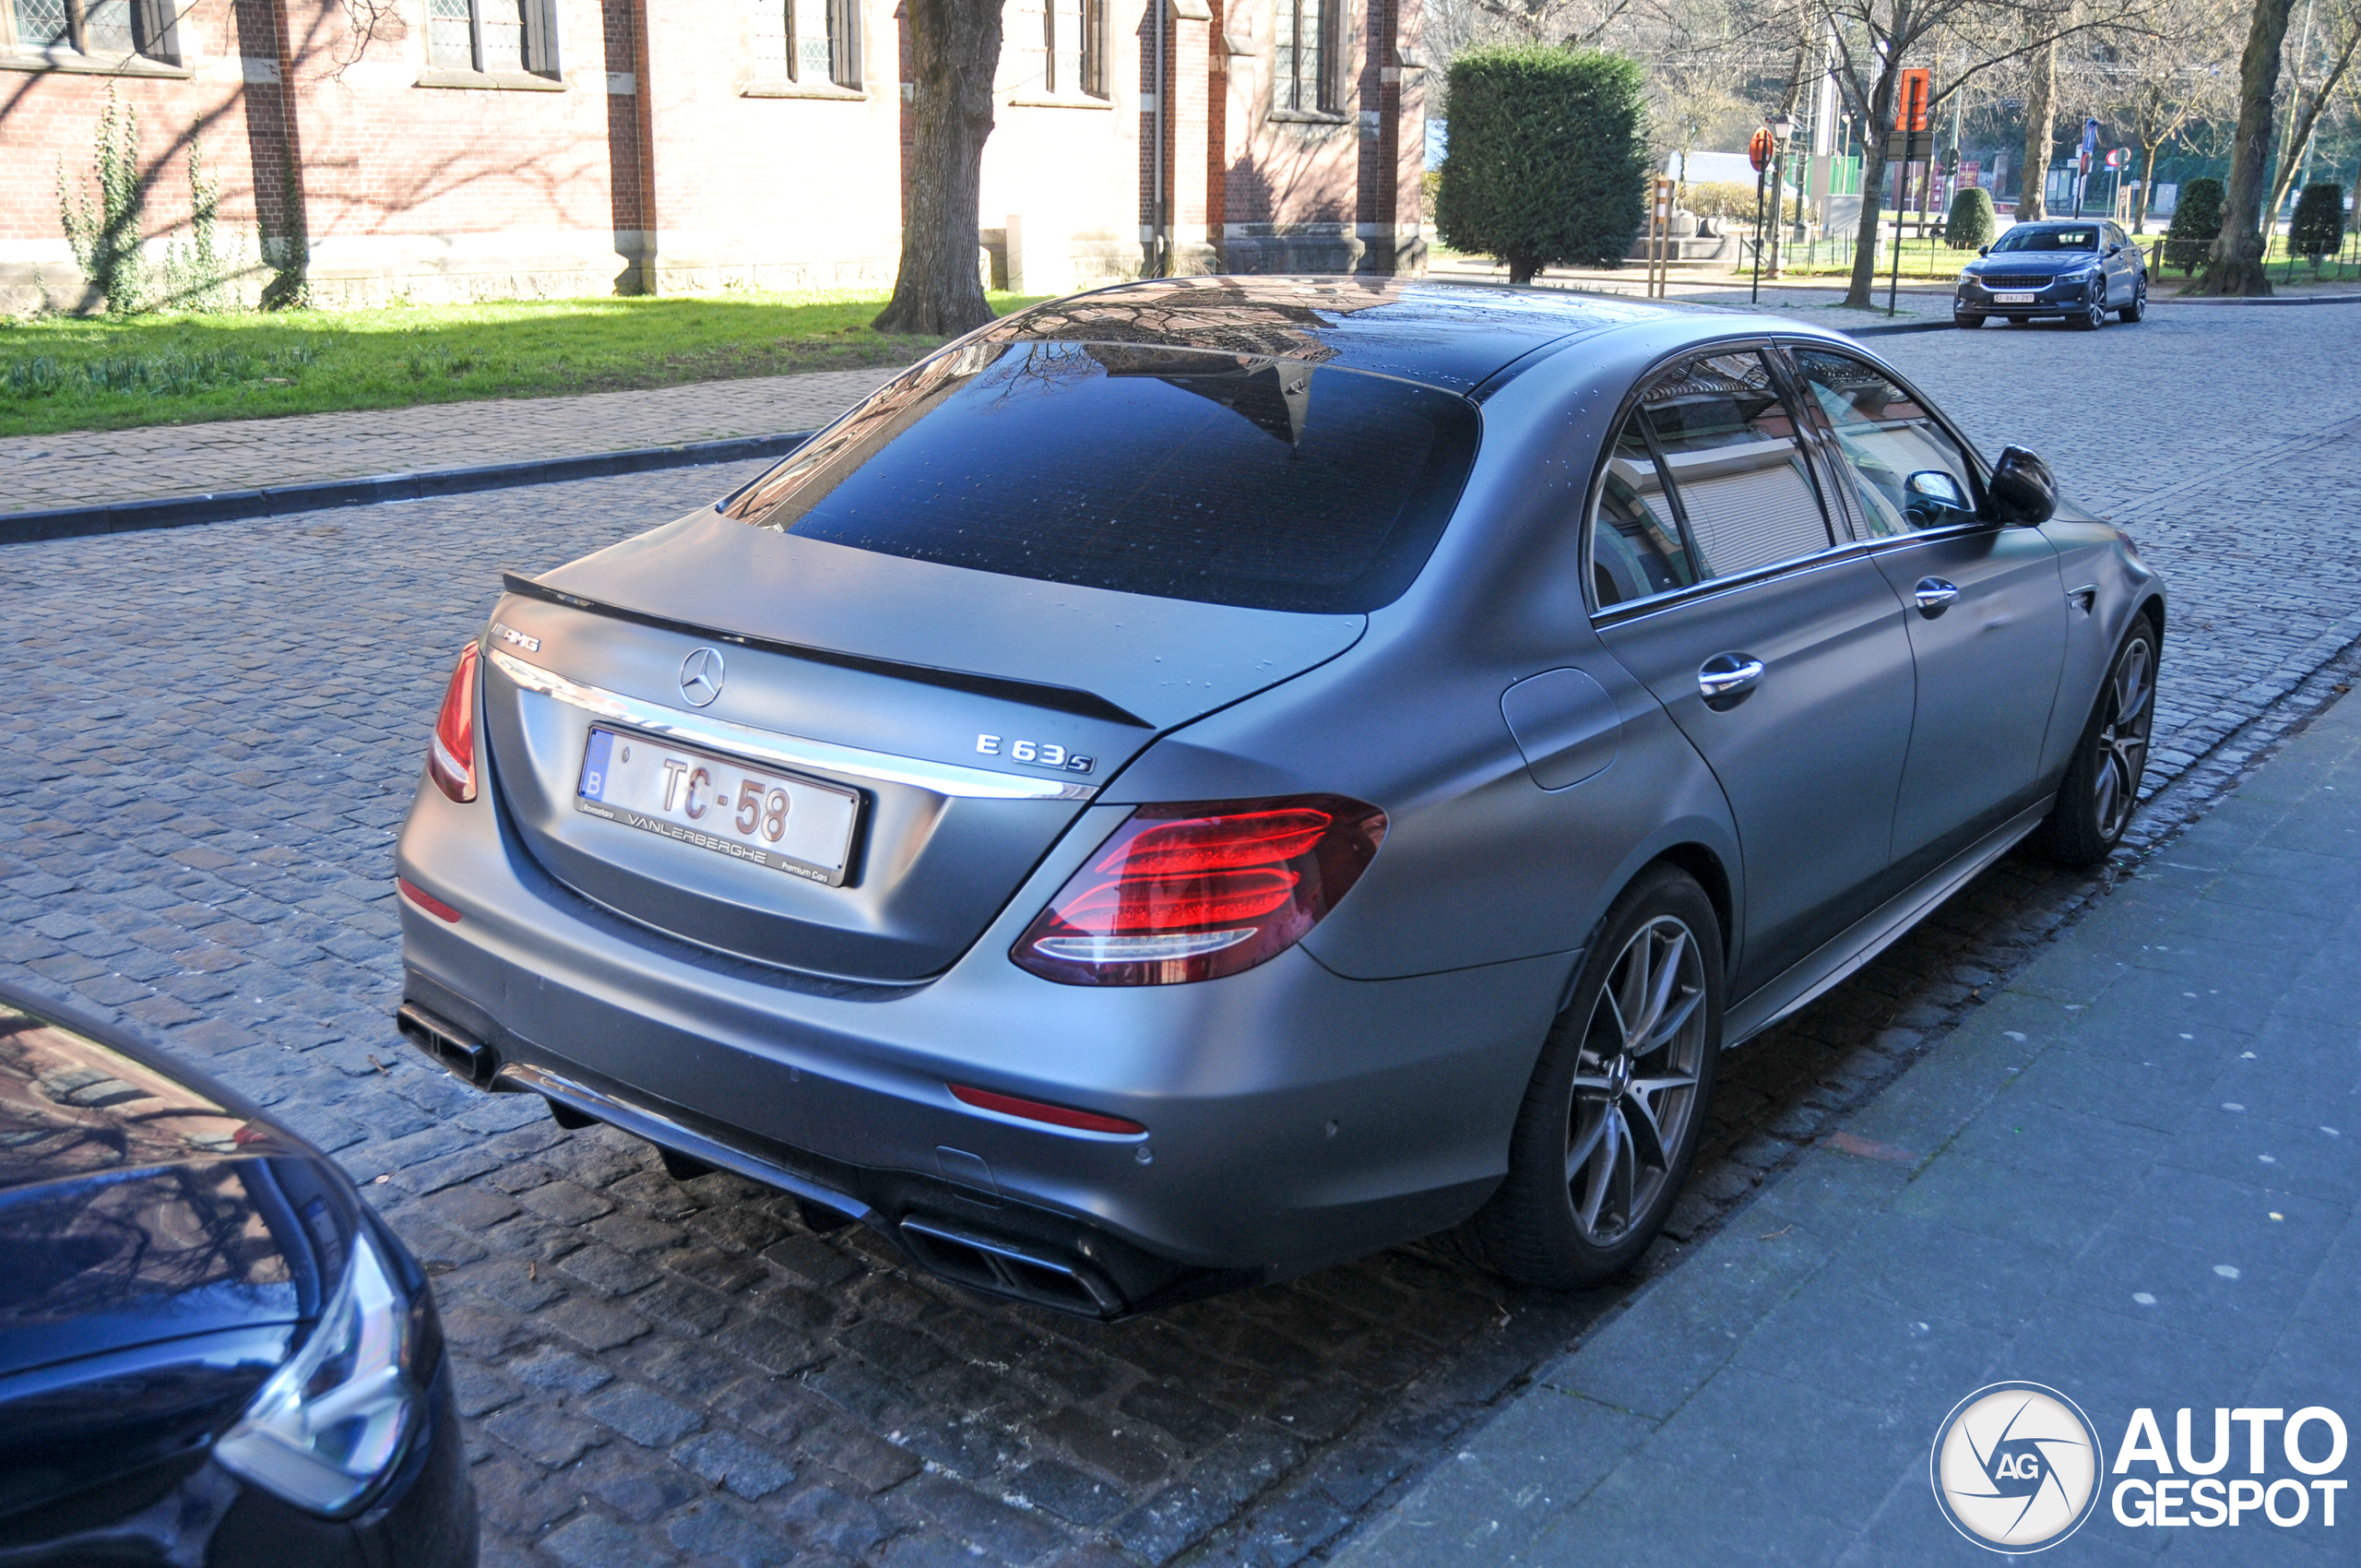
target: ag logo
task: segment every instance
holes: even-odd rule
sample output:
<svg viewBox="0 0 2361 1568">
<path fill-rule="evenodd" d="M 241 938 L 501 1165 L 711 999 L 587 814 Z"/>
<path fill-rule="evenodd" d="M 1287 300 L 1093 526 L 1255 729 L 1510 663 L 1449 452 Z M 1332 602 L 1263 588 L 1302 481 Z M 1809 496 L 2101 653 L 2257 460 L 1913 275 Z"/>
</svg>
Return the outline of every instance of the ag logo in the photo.
<svg viewBox="0 0 2361 1568">
<path fill-rule="evenodd" d="M 1950 1523 L 1974 1543 L 2008 1555 L 2044 1550 L 2070 1536 L 2094 1510 L 2105 1460 L 2094 1431 L 2078 1406 L 2053 1389 L 2033 1383 L 2001 1383 L 1981 1388 L 1956 1406 L 1938 1430 L 1929 1467 L 1936 1501 Z"/>
</svg>

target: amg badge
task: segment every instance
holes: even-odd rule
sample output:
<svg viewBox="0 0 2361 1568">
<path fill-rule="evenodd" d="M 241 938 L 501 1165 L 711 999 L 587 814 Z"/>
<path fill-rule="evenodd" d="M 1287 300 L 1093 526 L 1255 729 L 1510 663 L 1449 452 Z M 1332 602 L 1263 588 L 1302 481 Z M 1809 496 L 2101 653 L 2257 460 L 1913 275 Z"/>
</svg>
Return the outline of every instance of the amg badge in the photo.
<svg viewBox="0 0 2361 1568">
<path fill-rule="evenodd" d="M 984 733 L 978 736 L 976 751 L 988 755 L 1005 754 L 1013 760 L 1082 774 L 1089 774 L 1095 766 L 1095 757 L 1070 753 L 1059 745 L 1023 740 L 1010 742 L 998 735 Z"/>
</svg>

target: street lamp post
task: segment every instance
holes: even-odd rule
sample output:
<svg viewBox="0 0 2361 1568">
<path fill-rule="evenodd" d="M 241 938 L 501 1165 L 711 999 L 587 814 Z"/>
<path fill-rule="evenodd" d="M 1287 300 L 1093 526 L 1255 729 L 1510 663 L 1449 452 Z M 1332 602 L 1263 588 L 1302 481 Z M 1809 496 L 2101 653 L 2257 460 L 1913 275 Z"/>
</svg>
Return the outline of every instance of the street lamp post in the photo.
<svg viewBox="0 0 2361 1568">
<path fill-rule="evenodd" d="M 1774 153 L 1770 174 L 1771 206 L 1771 240 L 1770 276 L 1775 280 L 1781 277 L 1785 233 L 1784 206 L 1785 180 L 1789 144 L 1795 130 L 1795 121 L 1784 113 L 1771 117 L 1767 124 L 1774 139 Z"/>
</svg>

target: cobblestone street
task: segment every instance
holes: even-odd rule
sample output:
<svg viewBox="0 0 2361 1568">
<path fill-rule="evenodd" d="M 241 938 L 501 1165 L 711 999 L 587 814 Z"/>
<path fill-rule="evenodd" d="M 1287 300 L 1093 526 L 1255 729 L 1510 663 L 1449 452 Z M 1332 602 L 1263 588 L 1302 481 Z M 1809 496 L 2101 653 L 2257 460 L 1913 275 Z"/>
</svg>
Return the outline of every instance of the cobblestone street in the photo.
<svg viewBox="0 0 2361 1568">
<path fill-rule="evenodd" d="M 527 1563 L 1065 1564 L 1292 1562 L 1323 1552 L 1422 1473 L 1484 1409 L 1619 1308 L 1621 1289 L 1571 1299 L 1517 1292 L 1409 1246 L 1297 1281 L 1105 1327 L 979 1300 L 910 1272 L 864 1233 L 810 1234 L 786 1202 L 726 1174 L 674 1182 L 647 1148 L 611 1131 L 562 1132 L 530 1099 L 473 1095 L 427 1065 L 391 1028 L 400 980 L 389 852 L 454 652 L 481 628 L 503 567 L 537 572 L 665 520 L 734 486 L 760 466 L 703 469 L 0 550 L 13 626 L 0 666 L 0 966 L 33 986 L 105 1008 L 269 1106 L 346 1163 L 438 1278 L 493 1568 Z M 2139 327 L 1952 331 L 1877 339 L 1986 449 L 2022 441 L 2048 457 L 2070 497 L 2123 523 L 2174 589 L 2144 844 L 2202 810 L 2240 766 L 2348 683 L 2361 613 L 2361 413 L 2345 393 L 2357 307 L 2158 310 Z M 1676 1267 L 1724 1214 L 1864 1103 L 2111 884 L 2011 856 L 1876 964 L 1726 1066 L 1712 1143 L 1649 1272 Z"/>
</svg>

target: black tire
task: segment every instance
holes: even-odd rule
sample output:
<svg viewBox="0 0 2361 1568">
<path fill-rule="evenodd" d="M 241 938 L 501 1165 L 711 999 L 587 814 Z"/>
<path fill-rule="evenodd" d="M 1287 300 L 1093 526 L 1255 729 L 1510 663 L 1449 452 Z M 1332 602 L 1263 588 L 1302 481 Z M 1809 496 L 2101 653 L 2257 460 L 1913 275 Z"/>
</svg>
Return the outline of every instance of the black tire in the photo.
<svg viewBox="0 0 2361 1568">
<path fill-rule="evenodd" d="M 1697 883 L 1677 868 L 1658 863 L 1642 873 L 1616 902 L 1602 923 L 1571 995 L 1545 1043 L 1513 1131 L 1507 1177 L 1489 1200 L 1455 1235 L 1463 1250 L 1477 1263 L 1525 1285 L 1577 1290 L 1605 1283 L 1635 1265 L 1660 1229 L 1690 1172 L 1710 1103 L 1721 1044 L 1724 979 L 1721 929 L 1714 907 Z M 1643 1017 L 1637 1032 L 1626 1028 L 1610 987 Z M 1643 968 L 1634 986 L 1633 954 L 1655 965 L 1655 986 Z M 1628 1051 L 1634 1033 L 1659 1045 Z"/>
<path fill-rule="evenodd" d="M 2143 275 L 2137 282 L 2132 302 L 2117 312 L 2119 320 L 2126 324 L 2135 324 L 2143 319 L 2149 287 Z"/>
<path fill-rule="evenodd" d="M 2070 325 L 2079 330 L 2095 330 L 2105 326 L 2106 312 L 2103 296 L 2091 302 L 2079 314 L 2071 315 L 2067 318 Z"/>
<path fill-rule="evenodd" d="M 1982 315 L 1955 312 L 1954 316 L 1955 327 L 1962 329 L 1976 329 L 1982 327 L 1987 318 Z"/>
<path fill-rule="evenodd" d="M 2134 813 L 2153 730 L 2160 643 L 2153 623 L 2144 615 L 2136 617 L 2108 670 L 2050 814 L 2041 828 L 2041 845 L 2049 859 L 2065 865 L 2083 868 L 2102 862 L 2117 847 Z"/>
</svg>

